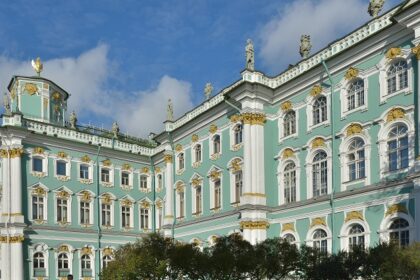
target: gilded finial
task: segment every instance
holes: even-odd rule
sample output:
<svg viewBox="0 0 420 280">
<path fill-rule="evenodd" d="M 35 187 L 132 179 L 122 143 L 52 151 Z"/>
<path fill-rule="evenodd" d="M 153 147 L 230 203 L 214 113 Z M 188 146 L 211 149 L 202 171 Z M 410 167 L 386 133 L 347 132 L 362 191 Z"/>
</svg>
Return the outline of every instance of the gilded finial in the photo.
<svg viewBox="0 0 420 280">
<path fill-rule="evenodd" d="M 43 65 L 41 61 L 40 57 L 37 57 L 35 61 L 33 59 L 31 62 L 32 66 L 36 72 L 39 77 L 40 75 L 40 74 L 43 70 Z"/>
</svg>

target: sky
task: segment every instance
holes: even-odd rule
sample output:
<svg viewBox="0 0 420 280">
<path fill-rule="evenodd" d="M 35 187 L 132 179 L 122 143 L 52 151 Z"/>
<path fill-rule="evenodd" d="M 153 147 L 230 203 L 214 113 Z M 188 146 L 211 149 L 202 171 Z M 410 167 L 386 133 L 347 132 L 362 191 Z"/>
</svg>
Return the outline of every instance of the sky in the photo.
<svg viewBox="0 0 420 280">
<path fill-rule="evenodd" d="M 146 137 L 150 132 L 161 133 L 166 115 L 167 98 L 172 98 L 176 118 L 180 116 L 204 100 L 203 90 L 206 83 L 211 82 L 216 93 L 241 78 L 240 74 L 246 63 L 244 50 L 248 37 L 254 41 L 256 69 L 270 75 L 276 75 L 301 59 L 298 52 L 301 34 L 311 35 L 313 53 L 325 47 L 331 42 L 345 35 L 371 19 L 366 10 L 370 0 L 133 0 L 74 0 L 70 1 L 30 0 L 0 1 L 0 87 L 3 92 L 13 75 L 35 75 L 29 61 L 39 56 L 44 63 L 44 70 L 41 75 L 54 81 L 71 94 L 68 105 L 70 111 L 74 109 L 81 124 L 91 124 L 109 129 L 113 121 L 117 121 L 122 131 L 135 136 Z M 402 2 L 401 0 L 386 0 L 383 12 Z"/>
</svg>

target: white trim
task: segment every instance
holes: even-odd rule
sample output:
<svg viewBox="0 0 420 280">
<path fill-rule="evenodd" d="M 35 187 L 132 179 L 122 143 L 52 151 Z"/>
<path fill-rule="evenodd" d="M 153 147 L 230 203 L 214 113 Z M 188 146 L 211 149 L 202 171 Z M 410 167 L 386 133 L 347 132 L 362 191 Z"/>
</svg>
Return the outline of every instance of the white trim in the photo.
<svg viewBox="0 0 420 280">
<path fill-rule="evenodd" d="M 331 94 L 329 89 L 329 87 L 327 92 L 327 88 L 322 88 L 322 92 L 315 96 L 311 96 L 309 93 L 305 101 L 308 105 L 306 106 L 307 122 L 307 131 L 310 132 L 314 129 L 321 126 L 329 125 L 331 116 L 330 117 L 331 112 L 330 111 Z M 327 119 L 317 124 L 314 124 L 313 113 L 313 106 L 316 100 L 321 97 L 326 97 L 326 101 Z"/>
<path fill-rule="evenodd" d="M 332 234 L 328 226 L 318 225 L 308 229 L 305 242 L 307 246 L 313 247 L 313 242 L 315 241 L 313 238 L 313 234 L 314 234 L 316 230 L 320 229 L 325 231 L 327 235 L 326 239 L 327 241 L 327 252 L 331 253 L 332 251 Z M 326 220 L 328 220 L 328 217 L 325 217 Z"/>
<path fill-rule="evenodd" d="M 148 198 L 144 198 L 140 200 L 138 204 L 139 210 L 139 230 L 147 232 L 147 231 L 152 230 L 152 221 L 154 213 L 153 214 L 152 207 L 152 201 Z M 147 228 L 141 228 L 141 209 L 147 209 L 148 211 L 148 215 Z M 142 207 L 142 203 L 146 201 L 149 205 L 149 207 Z"/>
<path fill-rule="evenodd" d="M 221 131 L 218 130 L 218 131 L 214 133 L 209 136 L 209 142 L 208 140 L 209 146 L 209 159 L 212 160 L 216 160 L 220 158 L 222 154 L 222 143 L 223 145 L 222 139 L 222 135 Z M 217 137 L 215 136 L 219 136 L 219 152 L 216 153 L 214 150 L 214 137 Z"/>
<path fill-rule="evenodd" d="M 243 179 L 244 181 L 243 172 L 243 158 L 239 157 L 235 157 L 228 161 L 227 168 L 229 169 L 229 173 L 230 193 L 230 202 L 231 204 L 239 202 L 240 204 L 241 199 L 239 196 L 239 201 L 235 201 L 236 199 L 235 195 L 236 193 L 236 182 L 235 177 L 238 172 L 242 172 L 242 190 L 244 190 L 243 187 Z M 239 159 L 239 164 L 241 168 L 239 171 L 234 171 L 234 169 L 232 167 L 232 161 L 238 159 Z"/>
<path fill-rule="evenodd" d="M 366 249 L 369 248 L 370 244 L 370 236 L 371 232 L 369 224 L 364 220 L 358 220 L 354 219 L 346 222 L 342 225 L 339 238 L 340 238 L 340 245 L 341 250 L 349 251 L 349 240 L 350 234 L 349 236 L 349 231 L 353 225 L 357 224 L 361 225 L 364 229 L 364 244 Z M 345 217 L 347 213 L 344 213 Z M 363 212 L 366 208 L 362 210 Z M 363 216 L 365 216 L 364 213 Z"/>
<path fill-rule="evenodd" d="M 48 195 L 49 189 L 43 184 L 39 182 L 34 184 L 27 189 L 28 193 L 28 203 L 28 215 L 29 213 L 28 219 L 29 221 L 34 222 L 33 217 L 33 210 L 32 206 L 33 202 L 33 196 L 32 192 L 35 188 L 40 187 L 45 191 L 45 195 L 42 197 L 44 198 L 43 205 L 43 220 L 39 222 L 42 223 L 46 223 L 48 220 Z"/>
<path fill-rule="evenodd" d="M 83 189 L 76 194 L 77 196 L 77 203 L 78 219 L 77 224 L 83 227 L 90 227 L 94 225 L 94 208 L 95 194 L 91 191 L 87 189 Z M 81 207 L 80 203 L 81 203 L 82 192 L 83 192 L 86 191 L 90 193 L 91 197 L 91 199 L 89 203 L 89 224 L 81 224 Z"/>
<path fill-rule="evenodd" d="M 69 195 L 67 199 L 67 220 L 66 224 L 71 224 L 72 222 L 72 199 L 73 193 L 70 189 L 65 186 L 63 186 L 53 191 L 54 195 L 54 222 L 55 224 L 59 224 L 59 222 L 57 220 L 58 215 L 57 208 L 58 210 L 57 200 L 59 199 L 57 196 L 58 193 L 62 191 L 64 191 L 68 193 Z"/>
<path fill-rule="evenodd" d="M 38 278 L 40 277 L 35 277 L 34 274 L 34 260 L 33 258 L 35 253 L 42 253 L 44 256 L 44 263 L 45 275 L 42 277 L 48 278 L 49 274 L 49 248 L 47 244 L 43 243 L 38 243 L 31 246 L 29 246 L 29 255 L 30 263 L 29 268 L 30 278 L 34 280 L 40 279 Z"/>
<path fill-rule="evenodd" d="M 99 167 L 99 177 L 98 179 L 101 185 L 105 187 L 113 187 L 114 185 L 114 170 L 113 165 L 107 166 L 102 165 L 104 164 L 100 164 Z M 108 170 L 109 172 L 109 180 L 108 182 L 104 181 L 102 181 L 102 170 Z"/>
<path fill-rule="evenodd" d="M 298 137 L 299 127 L 299 111 L 295 104 L 294 104 L 291 109 L 286 111 L 280 110 L 280 112 L 277 117 L 278 121 L 277 120 L 278 126 L 278 139 L 279 143 L 281 143 L 287 139 L 292 138 L 296 138 Z M 295 114 L 295 133 L 285 136 L 284 133 L 284 117 L 292 110 Z"/>
<path fill-rule="evenodd" d="M 102 199 L 105 195 L 109 195 L 111 197 L 110 210 L 110 227 L 114 227 L 115 225 L 115 204 L 116 198 L 114 194 L 110 192 L 105 192 L 100 195 L 99 200 L 100 214 L 99 221 L 100 225 L 102 228 L 106 228 L 108 226 L 103 225 L 102 216 L 102 206 L 103 204 Z"/>
<path fill-rule="evenodd" d="M 341 109 L 340 111 L 341 119 L 343 119 L 348 115 L 357 112 L 364 111 L 368 110 L 368 91 L 369 85 L 368 81 L 368 77 L 364 72 L 366 71 L 360 71 L 359 76 L 352 79 L 348 80 L 343 77 L 342 81 L 340 83 L 341 87 L 339 88 L 340 92 L 340 104 Z M 357 81 L 358 80 L 362 80 L 364 89 L 363 91 L 364 99 L 364 104 L 351 110 L 348 110 L 348 102 L 349 88 L 352 83 Z"/>
<path fill-rule="evenodd" d="M 331 153 L 330 142 L 323 138 L 325 142 L 325 147 L 318 147 L 314 149 L 311 148 L 307 154 L 306 159 L 305 169 L 307 177 L 307 199 L 313 198 L 313 177 L 312 173 L 313 160 L 316 154 L 321 151 L 325 152 L 327 155 L 327 193 L 325 194 L 330 194 L 332 189 L 332 177 L 331 173 L 332 167 L 332 160 Z M 319 137 L 314 137 L 308 141 L 308 147 L 310 147 L 312 140 Z"/>
<path fill-rule="evenodd" d="M 409 224 L 408 230 L 409 232 L 409 243 L 411 244 L 415 239 L 415 223 L 413 218 L 409 215 L 404 213 L 399 212 L 391 215 L 385 216 L 381 222 L 378 233 L 379 233 L 379 237 L 382 242 L 388 242 L 390 241 L 389 234 L 389 228 L 393 221 L 399 218 L 405 219 Z M 384 205 L 385 210 L 384 211 L 385 214 L 387 209 L 386 205 Z"/>
<path fill-rule="evenodd" d="M 119 228 L 124 231 L 128 231 L 133 229 L 135 228 L 134 221 L 134 206 L 135 200 L 129 195 L 125 195 L 125 196 L 119 199 L 118 198 L 119 204 L 119 215 L 120 213 L 119 220 Z M 129 213 L 130 217 L 129 221 L 130 223 L 129 227 L 123 227 L 122 224 L 123 219 L 122 218 L 122 207 L 126 207 L 128 206 L 123 206 L 122 203 L 124 200 L 128 200 L 131 202 L 131 206 L 127 207 L 129 208 Z"/>
<path fill-rule="evenodd" d="M 287 163 L 292 162 L 295 164 L 296 180 L 296 202 L 301 200 L 300 189 L 300 175 L 301 171 L 300 164 L 298 157 L 298 155 L 295 150 L 295 152 L 294 156 L 286 159 L 282 159 L 281 155 L 283 154 L 284 150 L 288 149 L 286 148 L 285 148 L 280 151 L 278 158 L 277 174 L 278 192 L 278 201 L 279 205 L 281 205 L 286 204 L 284 196 L 284 168 L 286 167 Z"/>
</svg>

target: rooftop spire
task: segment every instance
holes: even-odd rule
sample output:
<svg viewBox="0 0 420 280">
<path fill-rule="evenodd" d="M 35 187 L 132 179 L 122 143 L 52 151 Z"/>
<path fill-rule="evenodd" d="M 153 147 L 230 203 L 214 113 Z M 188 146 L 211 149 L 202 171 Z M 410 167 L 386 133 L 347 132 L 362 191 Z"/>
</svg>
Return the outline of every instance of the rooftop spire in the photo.
<svg viewBox="0 0 420 280">
<path fill-rule="evenodd" d="M 31 62 L 32 66 L 37 74 L 39 77 L 40 75 L 40 74 L 43 70 L 43 65 L 41 61 L 40 57 L 37 57 L 35 61 L 33 59 Z"/>
</svg>

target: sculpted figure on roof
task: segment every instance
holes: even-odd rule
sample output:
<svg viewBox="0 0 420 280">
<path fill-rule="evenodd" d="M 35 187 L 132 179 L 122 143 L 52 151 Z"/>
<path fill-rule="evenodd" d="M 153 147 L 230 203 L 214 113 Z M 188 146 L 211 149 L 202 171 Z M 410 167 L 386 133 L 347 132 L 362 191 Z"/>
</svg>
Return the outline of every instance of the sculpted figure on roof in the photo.
<svg viewBox="0 0 420 280">
<path fill-rule="evenodd" d="M 205 96 L 206 96 L 206 100 L 208 100 L 210 97 L 213 91 L 213 87 L 211 83 L 206 83 L 204 90 Z"/>
<path fill-rule="evenodd" d="M 167 120 L 169 121 L 173 121 L 173 105 L 171 99 L 168 99 L 167 112 Z"/>
<path fill-rule="evenodd" d="M 379 13 L 382 9 L 385 2 L 385 0 L 370 0 L 369 6 L 368 9 L 368 13 L 373 17 L 377 17 Z"/>
<path fill-rule="evenodd" d="M 115 121 L 112 126 L 113 137 L 118 138 L 118 134 L 120 130 L 119 127 L 118 123 Z"/>
<path fill-rule="evenodd" d="M 308 35 L 302 35 L 301 38 L 300 47 L 300 51 L 299 51 L 302 58 L 307 58 L 309 55 L 310 51 L 312 47 L 310 40 L 310 36 Z"/>
<path fill-rule="evenodd" d="M 251 39 L 248 39 L 247 42 L 246 49 L 245 47 L 246 55 L 246 69 L 249 70 L 254 71 L 255 67 L 254 54 L 254 48 L 253 43 Z"/>
<path fill-rule="evenodd" d="M 77 119 L 77 117 L 75 111 L 72 111 L 71 115 L 70 113 L 70 117 L 69 119 L 70 125 L 72 129 L 76 129 Z"/>
</svg>

